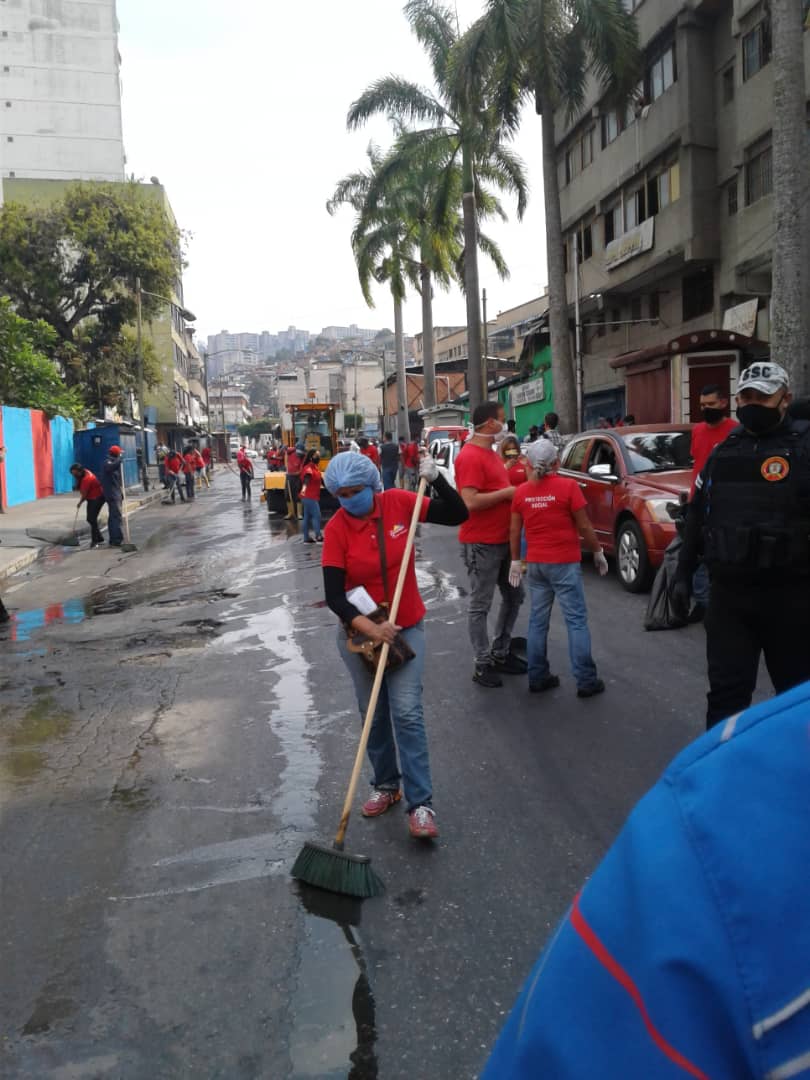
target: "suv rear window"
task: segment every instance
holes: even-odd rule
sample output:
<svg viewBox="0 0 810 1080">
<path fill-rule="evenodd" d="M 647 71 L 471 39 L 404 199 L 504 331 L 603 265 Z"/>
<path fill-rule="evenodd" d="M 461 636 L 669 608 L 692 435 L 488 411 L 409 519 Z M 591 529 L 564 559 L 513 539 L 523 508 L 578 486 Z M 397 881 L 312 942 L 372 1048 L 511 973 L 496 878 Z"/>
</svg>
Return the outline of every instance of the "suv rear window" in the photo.
<svg viewBox="0 0 810 1080">
<path fill-rule="evenodd" d="M 561 463 L 562 467 L 574 471 L 583 471 L 583 467 L 588 446 L 591 439 L 582 439 L 571 443 L 566 449 L 563 459 Z"/>
</svg>

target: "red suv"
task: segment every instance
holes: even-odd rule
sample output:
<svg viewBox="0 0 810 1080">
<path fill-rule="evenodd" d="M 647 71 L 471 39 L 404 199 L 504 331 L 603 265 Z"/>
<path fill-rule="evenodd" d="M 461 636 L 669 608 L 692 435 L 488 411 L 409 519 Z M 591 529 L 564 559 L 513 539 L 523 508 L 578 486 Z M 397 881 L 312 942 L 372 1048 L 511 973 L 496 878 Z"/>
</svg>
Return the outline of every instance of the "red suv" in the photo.
<svg viewBox="0 0 810 1080">
<path fill-rule="evenodd" d="M 659 424 L 590 431 L 573 436 L 563 450 L 560 473 L 577 480 L 584 493 L 591 522 L 606 552 L 616 557 L 617 572 L 623 585 L 629 592 L 640 592 L 649 588 L 655 571 L 662 561 L 665 550 L 676 534 L 672 510 L 676 509 L 683 494 L 688 495 L 691 483 L 691 424 Z"/>
</svg>

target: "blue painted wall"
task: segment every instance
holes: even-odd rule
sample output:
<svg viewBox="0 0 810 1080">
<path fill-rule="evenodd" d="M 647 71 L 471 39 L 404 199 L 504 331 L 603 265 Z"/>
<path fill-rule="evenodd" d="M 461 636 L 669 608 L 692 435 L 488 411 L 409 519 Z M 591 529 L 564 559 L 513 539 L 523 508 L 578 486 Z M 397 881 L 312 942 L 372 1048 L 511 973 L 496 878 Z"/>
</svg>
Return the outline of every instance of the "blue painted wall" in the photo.
<svg viewBox="0 0 810 1080">
<path fill-rule="evenodd" d="M 51 431 L 53 464 L 54 490 L 55 494 L 72 492 L 74 485 L 73 478 L 69 472 L 70 466 L 74 462 L 73 449 L 73 440 L 74 428 L 73 421 L 60 417 L 52 417 L 51 422 Z"/>
<path fill-rule="evenodd" d="M 7 406 L 2 406 L 3 441 L 6 448 L 5 473 L 6 479 L 6 505 L 10 507 L 37 499 L 36 490 L 30 410 Z"/>
</svg>

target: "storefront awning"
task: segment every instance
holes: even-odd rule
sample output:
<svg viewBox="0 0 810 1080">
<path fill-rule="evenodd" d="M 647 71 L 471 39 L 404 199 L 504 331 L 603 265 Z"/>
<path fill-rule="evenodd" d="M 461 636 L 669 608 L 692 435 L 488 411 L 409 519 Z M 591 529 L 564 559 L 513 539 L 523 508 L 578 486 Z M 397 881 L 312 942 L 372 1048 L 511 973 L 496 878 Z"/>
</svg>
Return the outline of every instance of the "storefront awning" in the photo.
<svg viewBox="0 0 810 1080">
<path fill-rule="evenodd" d="M 769 353 L 769 344 L 758 339 L 729 331 L 717 329 L 710 329 L 682 335 L 656 345 L 622 354 L 611 359 L 609 363 L 612 368 L 619 369 L 662 358 L 666 356 L 715 349 L 738 349 L 746 353 L 753 353 L 759 358 Z"/>
</svg>

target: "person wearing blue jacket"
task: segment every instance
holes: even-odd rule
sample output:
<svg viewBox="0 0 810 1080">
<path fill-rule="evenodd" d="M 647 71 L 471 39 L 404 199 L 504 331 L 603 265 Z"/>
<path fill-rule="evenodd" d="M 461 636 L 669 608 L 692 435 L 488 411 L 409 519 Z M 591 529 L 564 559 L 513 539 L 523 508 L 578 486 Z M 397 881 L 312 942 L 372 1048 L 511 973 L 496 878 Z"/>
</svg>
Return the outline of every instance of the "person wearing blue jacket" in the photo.
<svg viewBox="0 0 810 1080">
<path fill-rule="evenodd" d="M 639 803 L 599 868 L 577 897 L 527 981 L 484 1070 L 484 1080 L 666 1080 L 689 1077 L 705 1080 L 779 1080 L 810 1076 L 810 682 L 719 724 L 678 756 L 658 783 Z"/>
<path fill-rule="evenodd" d="M 102 487 L 108 508 L 108 522 L 109 542 L 110 546 L 119 546 L 123 543 L 122 516 L 123 494 L 123 452 L 120 446 L 114 445 L 109 448 L 108 456 L 104 464 L 101 480 Z"/>
</svg>

